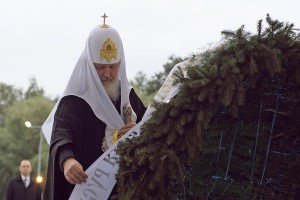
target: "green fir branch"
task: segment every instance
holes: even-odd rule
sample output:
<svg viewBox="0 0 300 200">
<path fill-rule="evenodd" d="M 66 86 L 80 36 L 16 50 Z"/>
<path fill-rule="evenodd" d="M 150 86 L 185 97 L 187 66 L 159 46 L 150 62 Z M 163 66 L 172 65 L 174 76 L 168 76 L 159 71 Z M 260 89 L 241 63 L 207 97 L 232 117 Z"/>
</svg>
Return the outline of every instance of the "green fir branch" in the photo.
<svg viewBox="0 0 300 200">
<path fill-rule="evenodd" d="M 290 177 L 294 188 L 299 186 L 296 177 L 291 179 L 292 174 L 296 174 L 300 161 L 299 157 L 290 160 L 287 167 L 283 165 L 284 161 L 283 156 L 275 153 L 275 149 L 281 152 L 290 153 L 294 147 L 290 138 L 299 138 L 300 98 L 300 48 L 299 33 L 296 32 L 293 24 L 284 23 L 272 19 L 268 14 L 266 18 L 267 26 L 263 29 L 262 20 L 258 21 L 256 35 L 252 35 L 241 26 L 237 31 L 222 31 L 224 41 L 217 47 L 193 56 L 190 60 L 192 64 L 188 69 L 186 78 L 180 68 L 174 75 L 174 85 L 180 84 L 180 92 L 167 103 L 153 102 L 154 110 L 151 117 L 141 128 L 141 136 L 126 140 L 118 145 L 117 152 L 120 156 L 119 163 L 119 171 L 117 175 L 118 199 L 126 200 L 143 199 L 162 199 L 169 200 L 178 198 L 181 190 L 174 188 L 187 183 L 184 193 L 193 199 L 254 199 L 258 198 L 269 199 L 274 195 L 281 198 L 293 195 L 292 191 L 286 194 L 278 185 L 273 191 L 269 190 L 269 183 L 260 184 L 261 174 L 264 168 L 267 167 L 265 177 L 271 177 L 278 182 L 289 183 L 286 177 Z M 289 114 L 278 114 L 274 131 L 277 137 L 273 139 L 268 159 L 274 163 L 267 162 L 267 166 L 263 166 L 272 125 L 270 122 L 276 112 Z M 282 94 L 280 111 L 274 111 L 275 98 L 277 94 Z M 238 118 L 240 122 L 234 143 L 232 142 Z M 261 99 L 264 99 L 264 111 L 259 115 Z M 282 173 L 285 177 L 279 177 L 278 173 Z M 283 136 L 290 139 L 277 139 Z M 231 152 L 231 144 L 235 145 Z M 260 127 L 256 124 L 261 120 Z"/>
</svg>

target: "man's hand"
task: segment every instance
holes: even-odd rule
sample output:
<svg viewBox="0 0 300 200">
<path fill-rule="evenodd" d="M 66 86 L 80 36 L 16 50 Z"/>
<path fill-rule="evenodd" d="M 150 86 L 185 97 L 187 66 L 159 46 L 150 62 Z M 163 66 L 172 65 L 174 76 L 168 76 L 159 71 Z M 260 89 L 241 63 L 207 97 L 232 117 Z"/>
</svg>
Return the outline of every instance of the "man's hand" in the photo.
<svg viewBox="0 0 300 200">
<path fill-rule="evenodd" d="M 128 131 L 136 125 L 136 123 L 129 123 L 127 124 L 121 128 L 119 130 L 118 134 L 120 137 L 127 133 Z"/>
<path fill-rule="evenodd" d="M 83 171 L 83 167 L 82 166 L 76 159 L 72 158 L 69 158 L 65 160 L 63 164 L 64 171 L 64 175 L 67 181 L 72 184 L 81 184 L 82 182 L 86 182 L 87 177 L 88 178 L 87 174 Z"/>
</svg>

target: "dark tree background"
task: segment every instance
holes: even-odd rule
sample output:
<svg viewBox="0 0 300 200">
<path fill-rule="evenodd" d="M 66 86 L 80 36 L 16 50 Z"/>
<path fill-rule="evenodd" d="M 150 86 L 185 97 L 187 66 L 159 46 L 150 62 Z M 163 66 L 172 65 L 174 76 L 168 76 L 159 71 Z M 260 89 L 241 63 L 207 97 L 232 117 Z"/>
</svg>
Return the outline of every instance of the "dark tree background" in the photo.
<svg viewBox="0 0 300 200">
<path fill-rule="evenodd" d="M 39 87 L 35 79 L 31 79 L 29 88 L 24 91 L 20 88 L 16 88 L 12 85 L 8 85 L 4 83 L 0 83 L 0 156 L 0 166 L 1 164 L 0 173 L 1 177 L 0 182 L 0 197 L 3 198 L 8 179 L 11 177 L 19 174 L 19 165 L 22 159 L 27 159 L 31 161 L 33 169 L 31 176 L 35 178 L 37 174 L 38 158 L 38 151 L 40 136 L 40 129 L 27 128 L 24 123 L 29 120 L 34 125 L 42 125 L 54 105 L 54 102 L 48 98 L 44 96 L 44 90 Z M 45 177 L 48 159 L 48 145 L 44 139 L 43 140 L 41 162 L 41 175 Z"/>
</svg>

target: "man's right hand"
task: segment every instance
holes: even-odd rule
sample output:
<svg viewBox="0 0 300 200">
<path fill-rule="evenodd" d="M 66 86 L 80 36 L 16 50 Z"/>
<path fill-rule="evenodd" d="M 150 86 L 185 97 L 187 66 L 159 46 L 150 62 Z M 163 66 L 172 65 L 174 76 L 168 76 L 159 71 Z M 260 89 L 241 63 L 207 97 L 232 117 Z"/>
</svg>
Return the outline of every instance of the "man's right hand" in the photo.
<svg viewBox="0 0 300 200">
<path fill-rule="evenodd" d="M 87 174 L 83 171 L 83 167 L 82 166 L 76 159 L 72 158 L 68 158 L 63 162 L 64 174 L 65 177 L 68 182 L 72 184 L 80 184 L 84 182 L 86 182 L 87 177 L 88 178 Z"/>
</svg>

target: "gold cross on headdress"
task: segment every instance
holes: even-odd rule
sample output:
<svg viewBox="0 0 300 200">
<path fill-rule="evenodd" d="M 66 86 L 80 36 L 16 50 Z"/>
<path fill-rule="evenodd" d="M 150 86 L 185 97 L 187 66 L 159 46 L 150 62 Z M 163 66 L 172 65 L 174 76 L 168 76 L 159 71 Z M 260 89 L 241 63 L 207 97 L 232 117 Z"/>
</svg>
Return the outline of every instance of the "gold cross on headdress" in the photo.
<svg viewBox="0 0 300 200">
<path fill-rule="evenodd" d="M 105 12 L 103 16 L 101 16 L 104 20 L 103 21 L 103 25 L 102 23 L 101 28 L 108 28 L 109 26 L 105 24 L 105 21 L 108 16 L 107 16 Z"/>
</svg>

